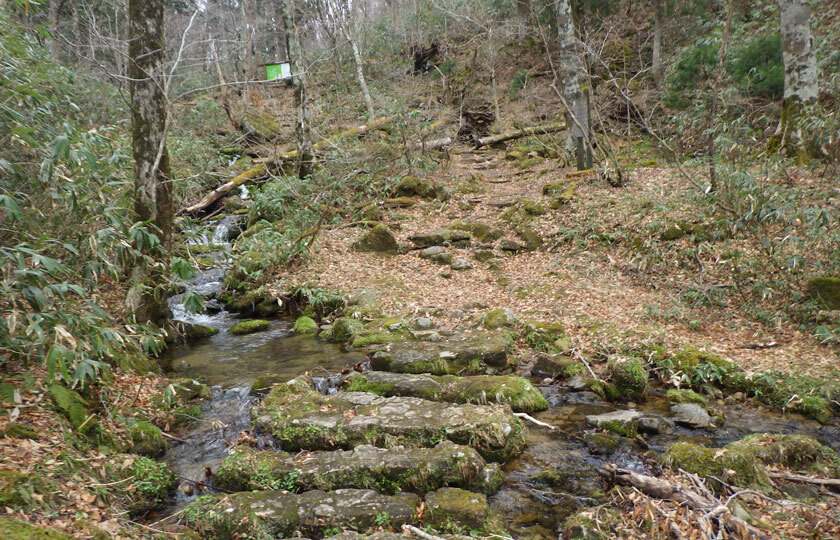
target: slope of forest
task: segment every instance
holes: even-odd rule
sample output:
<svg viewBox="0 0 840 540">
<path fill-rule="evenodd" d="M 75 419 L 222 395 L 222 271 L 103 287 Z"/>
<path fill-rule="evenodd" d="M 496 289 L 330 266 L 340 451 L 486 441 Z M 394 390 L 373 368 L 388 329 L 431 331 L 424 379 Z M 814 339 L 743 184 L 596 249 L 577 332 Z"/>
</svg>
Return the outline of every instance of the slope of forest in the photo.
<svg viewBox="0 0 840 540">
<path fill-rule="evenodd" d="M 14 0 L 0 4 L 0 460 L 0 538 L 564 538 L 835 538 L 840 536 L 840 371 L 840 6 L 828 0 L 465 1 L 192 0 Z M 294 75 L 284 80 L 264 80 L 280 62 Z"/>
</svg>

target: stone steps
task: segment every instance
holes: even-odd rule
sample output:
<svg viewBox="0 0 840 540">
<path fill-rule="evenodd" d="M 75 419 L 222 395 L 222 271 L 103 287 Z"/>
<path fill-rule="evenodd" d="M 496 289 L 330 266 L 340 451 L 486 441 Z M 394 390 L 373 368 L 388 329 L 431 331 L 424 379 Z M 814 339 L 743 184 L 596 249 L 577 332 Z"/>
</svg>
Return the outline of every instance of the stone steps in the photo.
<svg viewBox="0 0 840 540">
<path fill-rule="evenodd" d="M 439 376 L 423 374 L 403 374 L 379 371 L 352 374 L 344 383 L 347 391 L 365 391 L 388 397 L 400 396 L 418 397 L 427 400 L 454 403 L 475 403 L 482 404 L 493 403 L 507 405 L 514 411 L 530 413 L 545 410 L 547 404 L 540 391 L 526 379 L 512 375 L 496 376 L 484 375 L 461 377 L 450 375 Z"/>
<path fill-rule="evenodd" d="M 274 387 L 261 404 L 252 410 L 252 420 L 256 428 L 264 430 L 281 442 L 284 451 L 349 449 L 366 443 L 383 448 L 399 445 L 415 447 L 432 447 L 444 440 L 473 447 L 486 461 L 504 462 L 517 455 L 524 446 L 524 427 L 520 420 L 499 406 L 464 404 L 448 404 L 444 407 L 440 403 L 413 397 L 384 397 L 366 392 L 341 392 L 331 395 L 323 395 L 313 389 L 311 381 L 301 377 Z"/>
<path fill-rule="evenodd" d="M 246 447 L 239 447 L 223 461 L 216 475 L 216 487 L 230 491 L 281 489 L 294 492 L 317 490 L 328 491 L 343 488 L 373 489 L 380 492 L 391 493 L 405 491 L 423 494 L 444 487 L 458 487 L 488 494 L 495 492 L 504 480 L 504 475 L 497 464 L 489 464 L 472 448 L 444 441 L 433 448 L 406 448 L 400 447 L 385 449 L 367 445 L 360 445 L 349 451 L 310 452 L 293 455 L 281 451 L 257 450 Z"/>
<path fill-rule="evenodd" d="M 373 354 L 371 362 L 374 370 L 401 373 L 444 375 L 474 375 L 500 371 L 511 368 L 509 357 L 510 340 L 503 332 L 495 332 L 456 336 L 445 342 L 409 342 L 392 344 L 390 350 L 378 351 Z"/>
<path fill-rule="evenodd" d="M 340 530 L 347 529 L 359 532 L 397 530 L 404 524 L 447 530 L 456 525 L 470 531 L 487 532 L 498 530 L 484 495 L 455 488 L 444 488 L 427 494 L 424 501 L 417 495 L 410 493 L 383 495 L 372 490 L 342 489 L 331 492 L 311 491 L 299 494 L 277 491 L 258 491 L 200 497 L 184 510 L 184 520 L 206 538 L 224 540 L 234 538 L 306 538 L 316 539 L 333 536 Z M 420 517 L 421 502 L 425 503 L 425 509 Z"/>
</svg>

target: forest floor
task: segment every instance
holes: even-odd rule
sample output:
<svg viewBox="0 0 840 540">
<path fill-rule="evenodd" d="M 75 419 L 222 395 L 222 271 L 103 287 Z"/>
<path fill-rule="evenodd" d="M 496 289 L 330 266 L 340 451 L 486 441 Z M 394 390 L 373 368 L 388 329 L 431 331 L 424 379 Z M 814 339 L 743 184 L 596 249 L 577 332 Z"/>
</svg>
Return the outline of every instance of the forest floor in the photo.
<svg viewBox="0 0 840 540">
<path fill-rule="evenodd" d="M 688 343 L 727 357 L 748 370 L 830 376 L 836 369 L 836 354 L 790 324 L 781 324 L 772 328 L 747 316 L 737 299 L 696 303 L 685 298 L 685 291 L 739 288 L 727 274 L 727 261 L 697 259 L 686 268 L 655 260 L 653 271 L 639 271 L 639 254 L 616 241 L 649 234 L 650 229 L 669 225 L 669 215 L 691 216 L 691 194 L 676 170 L 664 168 L 635 168 L 626 188 L 613 188 L 593 175 L 581 177 L 551 160 L 521 170 L 501 152 L 490 149 L 453 155 L 448 167 L 439 169 L 433 179 L 450 189 L 453 196 L 446 202 L 419 199 L 412 207 L 392 210 L 384 216 L 401 245 L 410 247 L 394 257 L 352 251 L 352 245 L 365 231 L 344 226 L 321 232 L 309 258 L 275 285 L 279 292 L 288 283 L 314 283 L 324 288 L 344 292 L 375 291 L 380 305 L 389 316 L 404 316 L 439 307 L 437 323 L 444 328 L 468 324 L 470 318 L 492 308 L 508 308 L 519 315 L 549 322 L 562 322 L 574 345 L 584 352 L 652 339 L 675 349 Z M 458 272 L 419 257 L 408 237 L 442 229 L 458 222 L 478 222 L 500 230 L 514 241 L 517 219 L 531 226 L 543 239 L 542 249 L 499 257 L 489 265 L 473 260 L 473 247 L 446 249 L 456 257 L 471 261 L 472 269 Z M 572 201 L 555 209 L 548 208 L 555 196 L 543 194 L 543 186 L 559 182 L 575 185 Z M 545 209 L 544 215 L 530 216 L 521 211 L 523 198 Z M 659 202 L 667 199 L 681 201 L 664 216 L 657 216 Z M 693 247 L 689 236 L 666 243 L 671 250 Z"/>
</svg>

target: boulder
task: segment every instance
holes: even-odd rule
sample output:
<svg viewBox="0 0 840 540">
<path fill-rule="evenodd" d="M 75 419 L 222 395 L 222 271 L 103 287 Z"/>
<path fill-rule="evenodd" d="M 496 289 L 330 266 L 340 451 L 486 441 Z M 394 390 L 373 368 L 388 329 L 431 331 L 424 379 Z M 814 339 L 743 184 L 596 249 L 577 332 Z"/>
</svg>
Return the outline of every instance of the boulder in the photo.
<svg viewBox="0 0 840 540">
<path fill-rule="evenodd" d="M 281 489 L 294 492 L 348 488 L 374 489 L 381 492 L 392 493 L 407 491 L 421 494 L 447 486 L 476 490 L 488 494 L 495 492 L 504 480 L 504 475 L 497 464 L 489 464 L 472 448 L 455 444 L 449 441 L 442 441 L 433 448 L 415 448 L 395 447 L 386 449 L 368 445 L 361 445 L 350 451 L 312 452 L 302 456 L 279 451 L 257 450 L 240 446 L 222 462 L 217 473 L 217 487 L 231 491 Z"/>
<path fill-rule="evenodd" d="M 349 391 L 364 391 L 387 397 L 400 396 L 418 397 L 426 400 L 453 403 L 493 403 L 509 405 L 512 410 L 519 412 L 535 412 L 547 409 L 546 401 L 539 390 L 526 379 L 514 375 L 498 376 L 483 375 L 462 377 L 451 375 L 440 376 L 403 374 L 378 371 L 371 371 L 363 373 L 356 373 L 346 379 L 345 388 Z"/>
<path fill-rule="evenodd" d="M 519 318 L 514 312 L 507 308 L 496 308 L 485 313 L 479 320 L 479 322 L 485 329 L 492 330 L 503 328 L 515 328 L 519 323 Z"/>
<path fill-rule="evenodd" d="M 485 373 L 489 368 L 502 369 L 509 367 L 508 351 L 511 345 L 509 337 L 498 331 L 493 333 L 480 333 L 456 336 L 444 342 L 433 343 L 423 342 L 408 342 L 394 345 L 389 351 L 377 351 L 372 357 L 372 367 L 376 370 L 400 373 L 428 373 L 436 375 L 456 374 L 472 375 Z"/>
<path fill-rule="evenodd" d="M 229 329 L 228 332 L 235 335 L 242 335 L 264 331 L 269 329 L 271 323 L 267 320 L 255 319 L 253 320 L 248 320 L 239 322 Z"/>
<path fill-rule="evenodd" d="M 385 224 L 379 224 L 366 233 L 357 241 L 352 246 L 353 250 L 359 252 L 371 252 L 393 254 L 397 254 L 399 247 L 397 241 L 390 229 Z"/>
<path fill-rule="evenodd" d="M 420 253 L 420 257 L 438 264 L 450 265 L 453 260 L 453 255 L 447 252 L 443 246 L 433 246 L 423 249 Z"/>
<path fill-rule="evenodd" d="M 375 527 L 390 526 L 398 529 L 402 524 L 417 524 L 417 510 L 421 501 L 419 496 L 409 493 L 400 493 L 392 496 L 380 494 L 373 490 L 341 489 L 334 492 L 312 491 L 296 494 L 273 490 L 248 492 L 201 497 L 189 505 L 184 513 L 187 524 L 209 538 L 286 538 L 304 535 L 322 539 L 325 532 L 340 529 L 348 529 L 364 532 Z"/>
<path fill-rule="evenodd" d="M 393 188 L 393 193 L 395 197 L 419 197 L 427 199 L 436 199 L 445 200 L 447 197 L 446 191 L 439 185 L 431 180 L 408 175 L 402 178 Z"/>
<path fill-rule="evenodd" d="M 471 236 L 469 232 L 456 230 L 443 229 L 409 236 L 409 240 L 419 248 L 423 248 L 435 246 L 443 246 L 468 247 L 470 244 Z"/>
<path fill-rule="evenodd" d="M 472 269 L 473 267 L 471 263 L 465 259 L 461 258 L 456 258 L 450 265 L 450 269 L 457 271 L 464 271 Z"/>
<path fill-rule="evenodd" d="M 674 422 L 678 425 L 696 429 L 709 427 L 712 420 L 705 408 L 701 405 L 696 403 L 678 403 L 671 405 L 671 411 L 674 415 Z"/>
<path fill-rule="evenodd" d="M 813 298 L 821 300 L 829 310 L 836 310 L 840 309 L 840 278 L 824 276 L 825 277 L 816 277 L 809 280 L 806 285 L 806 289 L 809 295 Z"/>
<path fill-rule="evenodd" d="M 341 448 L 352 448 L 362 444 L 370 444 L 381 447 L 399 444 L 414 447 L 431 447 L 445 439 L 475 448 L 484 459 L 492 461 L 505 461 L 518 454 L 524 445 L 523 426 L 519 419 L 506 412 L 502 407 L 465 404 L 442 407 L 439 403 L 412 397 L 382 397 L 368 392 L 341 392 L 326 396 L 315 391 L 310 383 L 299 378 L 273 388 L 263 402 L 252 410 L 252 418 L 256 427 L 273 435 L 288 450 L 329 450 Z"/>
<path fill-rule="evenodd" d="M 620 410 L 602 414 L 586 416 L 586 421 L 588 425 L 607 430 L 622 436 L 630 437 L 634 437 L 638 431 L 639 421 L 642 415 L 638 411 L 632 410 Z"/>
<path fill-rule="evenodd" d="M 551 378 L 564 377 L 576 369 L 571 366 L 577 366 L 578 362 L 572 357 L 560 354 L 540 354 L 531 371 L 532 375 Z"/>
</svg>

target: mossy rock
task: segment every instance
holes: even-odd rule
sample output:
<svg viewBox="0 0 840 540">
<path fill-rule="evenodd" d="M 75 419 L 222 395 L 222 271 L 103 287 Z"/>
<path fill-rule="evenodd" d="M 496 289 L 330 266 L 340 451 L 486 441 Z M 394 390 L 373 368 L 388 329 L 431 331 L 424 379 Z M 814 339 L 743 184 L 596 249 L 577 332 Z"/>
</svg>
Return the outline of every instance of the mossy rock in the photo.
<svg viewBox="0 0 840 540">
<path fill-rule="evenodd" d="M 480 262 L 486 263 L 494 259 L 496 255 L 493 250 L 489 249 L 478 249 L 473 252 L 474 259 Z"/>
<path fill-rule="evenodd" d="M 393 187 L 393 193 L 395 197 L 419 197 L 427 199 L 436 199 L 445 200 L 447 197 L 446 191 L 436 183 L 428 179 L 411 176 L 405 176 Z"/>
<path fill-rule="evenodd" d="M 661 240 L 670 241 L 677 240 L 687 235 L 692 233 L 692 226 L 685 222 L 679 222 L 668 225 L 660 234 Z"/>
<path fill-rule="evenodd" d="M 575 199 L 576 195 L 577 183 L 569 183 L 561 192 L 557 194 L 549 207 L 553 209 L 558 209 L 571 203 Z"/>
<path fill-rule="evenodd" d="M 546 214 L 546 209 L 540 204 L 532 200 L 528 199 L 519 199 L 518 204 L 525 213 L 532 216 L 540 216 Z"/>
<path fill-rule="evenodd" d="M 182 404 L 197 399 L 208 399 L 212 397 L 212 392 L 208 386 L 194 379 L 184 378 L 173 379 L 171 383 L 177 402 Z"/>
<path fill-rule="evenodd" d="M 116 477 L 124 482 L 120 484 L 121 488 L 119 492 L 123 503 L 127 508 L 131 516 L 141 515 L 153 510 L 162 508 L 169 499 L 173 496 L 178 484 L 178 478 L 165 463 L 155 461 L 147 457 L 128 455 L 123 455 L 114 457 L 105 468 L 109 473 L 108 478 Z"/>
<path fill-rule="evenodd" d="M 621 436 L 601 433 L 588 433 L 583 436 L 584 443 L 591 454 L 596 455 L 609 455 L 614 453 L 620 448 L 622 440 Z"/>
<path fill-rule="evenodd" d="M 320 333 L 320 337 L 331 343 L 345 343 L 351 340 L 355 334 L 359 333 L 363 327 L 363 323 L 356 319 L 349 317 L 340 317 L 335 320 L 330 328 Z"/>
<path fill-rule="evenodd" d="M 486 534 L 492 527 L 490 523 L 491 515 L 486 496 L 461 489 L 446 487 L 428 494 L 425 498 L 425 507 L 424 524 L 440 531 L 453 532 L 480 531 L 480 534 Z"/>
<path fill-rule="evenodd" d="M 840 478 L 840 457 L 836 451 L 812 438 L 804 435 L 761 433 L 748 435 L 740 440 L 729 444 L 726 448 L 736 451 L 748 452 L 765 464 L 773 466 L 778 465 L 795 470 L 802 470 L 831 478 Z"/>
<path fill-rule="evenodd" d="M 663 458 L 663 464 L 674 471 L 684 470 L 708 480 L 709 485 L 717 492 L 721 492 L 725 486 L 717 480 L 743 487 L 752 487 L 765 488 L 770 485 L 763 465 L 750 450 L 730 445 L 723 449 L 709 448 L 683 441 L 673 444 L 668 450 Z"/>
<path fill-rule="evenodd" d="M 270 327 L 270 321 L 259 319 L 253 319 L 240 322 L 236 324 L 227 331 L 230 333 L 236 335 L 244 335 L 268 330 Z"/>
<path fill-rule="evenodd" d="M 295 455 L 283 452 L 239 447 L 222 462 L 217 473 L 217 486 L 223 489 L 235 491 L 262 489 L 281 489 L 294 492 L 317 490 L 330 491 L 349 488 L 373 489 L 381 493 L 393 493 L 408 491 L 421 494 L 447 486 L 476 490 L 488 494 L 494 493 L 505 479 L 499 465 L 486 463 L 474 449 L 444 441 L 432 448 L 379 448 L 368 445 L 360 445 L 349 451 L 311 452 L 304 461 Z"/>
<path fill-rule="evenodd" d="M 610 380 L 616 387 L 620 393 L 630 399 L 637 400 L 644 400 L 648 387 L 648 374 L 643 363 L 639 360 L 634 358 L 613 358 L 608 365 L 608 371 L 610 375 Z"/>
<path fill-rule="evenodd" d="M 388 350 L 378 351 L 372 356 L 372 365 L 373 369 L 398 373 L 428 373 L 436 375 L 458 374 L 463 375 L 474 375 L 487 373 L 489 369 L 498 370 L 510 368 L 513 360 L 509 355 L 512 344 L 512 337 L 502 329 L 491 332 L 480 332 L 470 335 L 457 335 L 448 341 L 436 343 L 430 342 L 408 342 L 396 344 Z"/>
<path fill-rule="evenodd" d="M 271 375 L 263 375 L 258 377 L 251 386 L 250 393 L 253 396 L 262 395 L 266 393 L 274 386 L 278 384 L 284 383 L 290 379 L 288 377 L 280 375 L 273 374 Z"/>
<path fill-rule="evenodd" d="M 382 211 L 377 205 L 373 204 L 369 204 L 362 208 L 360 212 L 362 218 L 366 221 L 372 221 L 377 222 L 382 221 L 383 215 Z"/>
<path fill-rule="evenodd" d="M 24 424 L 12 422 L 5 427 L 1 433 L 5 437 L 17 439 L 23 439 L 38 440 L 40 437 L 37 431 L 32 427 Z"/>
<path fill-rule="evenodd" d="M 294 324 L 293 329 L 294 332 L 300 334 L 317 334 L 318 330 L 318 326 L 315 320 L 310 317 L 306 316 L 302 316 L 297 318 Z"/>
<path fill-rule="evenodd" d="M 133 449 L 135 453 L 145 456 L 154 457 L 158 457 L 164 454 L 167 448 L 167 441 L 163 436 L 161 430 L 152 424 L 146 421 L 137 421 L 129 429 L 129 436 L 133 444 Z"/>
<path fill-rule="evenodd" d="M 528 154 L 524 151 L 515 149 L 507 152 L 506 151 L 505 158 L 506 161 L 518 161 L 526 158 Z"/>
<path fill-rule="evenodd" d="M 392 209 L 395 208 L 409 208 L 415 205 L 417 202 L 414 198 L 408 197 L 397 197 L 393 198 L 385 199 L 382 204 L 383 207 Z M 393 215 L 391 219 L 397 220 L 404 219 L 397 215 Z"/>
<path fill-rule="evenodd" d="M 828 309 L 835 310 L 840 309 L 840 278 L 824 276 L 810 279 L 806 284 L 806 290 L 811 297 L 822 301 Z"/>
<path fill-rule="evenodd" d="M 696 374 L 698 366 L 706 364 L 712 366 L 723 375 L 739 370 L 738 366 L 730 361 L 716 354 L 702 351 L 690 345 L 681 349 L 672 355 L 670 359 L 664 358 L 658 362 L 664 362 L 664 366 L 669 366 L 673 369 L 684 373 L 692 383 L 696 383 L 697 379 Z"/>
<path fill-rule="evenodd" d="M 673 403 L 683 404 L 684 403 L 692 403 L 704 406 L 708 405 L 708 398 L 689 389 L 671 389 L 666 392 L 666 396 L 669 401 Z"/>
<path fill-rule="evenodd" d="M 204 325 L 189 323 L 178 323 L 183 325 L 184 334 L 188 340 L 197 340 L 215 335 L 219 333 L 218 329 Z"/>
<path fill-rule="evenodd" d="M 519 323 L 519 317 L 508 308 L 496 308 L 482 315 L 479 320 L 479 324 L 486 329 L 491 330 L 506 328 L 515 328 Z"/>
<path fill-rule="evenodd" d="M 527 169 L 533 167 L 542 163 L 545 161 L 545 158 L 538 156 L 532 157 L 527 157 L 523 159 L 513 162 L 513 166 L 521 170 Z"/>
<path fill-rule="evenodd" d="M 113 364 L 125 371 L 131 371 L 141 375 L 146 375 L 149 373 L 154 373 L 158 374 L 162 372 L 162 368 L 157 362 L 140 352 L 128 352 L 118 356 L 113 360 Z"/>
<path fill-rule="evenodd" d="M 569 182 L 557 182 L 547 184 L 542 187 L 542 191 L 543 195 L 551 196 L 559 194 L 563 192 L 569 186 Z"/>
<path fill-rule="evenodd" d="M 385 224 L 379 224 L 366 233 L 357 241 L 353 244 L 352 249 L 358 252 L 370 252 L 377 253 L 396 254 L 399 249 L 397 241 L 390 229 Z"/>
<path fill-rule="evenodd" d="M 408 239 L 419 248 L 424 248 L 440 246 L 468 247 L 471 242 L 471 234 L 467 231 L 452 229 L 442 229 L 429 232 L 416 234 Z"/>
<path fill-rule="evenodd" d="M 498 376 L 480 375 L 463 377 L 451 375 L 436 376 L 425 374 L 401 374 L 378 371 L 352 374 L 345 381 L 345 391 L 370 392 L 384 397 L 409 396 L 446 403 L 476 403 L 480 404 L 493 403 L 508 405 L 513 411 L 530 413 L 545 410 L 548 404 L 540 391 L 525 378 L 511 375 Z"/>
<path fill-rule="evenodd" d="M 480 242 L 492 242 L 499 239 L 505 233 L 500 229 L 494 228 L 484 223 L 478 222 L 465 222 L 461 221 L 452 224 L 447 228 L 469 232 L 472 236 L 474 238 Z"/>
<path fill-rule="evenodd" d="M 599 379 L 590 378 L 585 380 L 585 387 L 597 395 L 602 399 L 606 401 L 613 402 L 622 400 L 624 398 L 624 394 L 613 384 L 611 382 L 598 380 Z"/>
<path fill-rule="evenodd" d="M 502 220 L 511 224 L 518 224 L 523 222 L 527 220 L 528 216 L 517 206 L 512 206 L 500 214 L 499 217 Z"/>
<path fill-rule="evenodd" d="M 515 229 L 516 236 L 522 240 L 525 244 L 526 249 L 530 251 L 537 251 L 543 246 L 543 239 L 536 230 L 529 226 L 525 225 L 521 225 Z"/>
<path fill-rule="evenodd" d="M 522 336 L 525 340 L 527 344 L 537 351 L 546 352 L 556 352 L 556 345 L 557 341 L 567 337 L 563 326 L 560 322 L 549 323 L 533 320 L 526 320 L 523 324 Z"/>
<path fill-rule="evenodd" d="M 386 344 L 396 342 L 405 339 L 403 336 L 385 331 L 376 329 L 370 330 L 363 330 L 354 335 L 350 345 L 353 348 L 364 348 L 376 345 Z"/>
<path fill-rule="evenodd" d="M 56 530 L 36 526 L 16 518 L 5 516 L 0 516 L 0 538 L 7 540 L 73 540 L 73 536 L 64 533 Z"/>
</svg>

